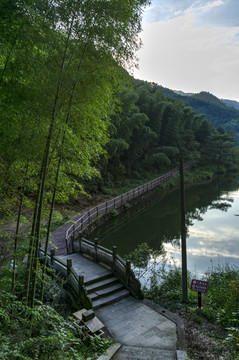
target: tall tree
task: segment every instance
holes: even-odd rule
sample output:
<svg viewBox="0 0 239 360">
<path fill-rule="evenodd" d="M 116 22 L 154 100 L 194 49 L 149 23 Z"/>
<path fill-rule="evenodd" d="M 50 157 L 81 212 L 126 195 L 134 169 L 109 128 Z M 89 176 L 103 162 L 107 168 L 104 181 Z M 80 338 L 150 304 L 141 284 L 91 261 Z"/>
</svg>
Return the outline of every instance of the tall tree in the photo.
<svg viewBox="0 0 239 360">
<path fill-rule="evenodd" d="M 0 122 L 2 126 L 0 136 L 8 146 L 0 146 L 0 154 L 3 164 L 2 169 L 14 169 L 18 177 L 17 164 L 24 162 L 24 153 L 31 152 L 29 168 L 34 168 L 34 189 L 38 188 L 33 227 L 32 240 L 35 255 L 31 304 L 34 304 L 36 286 L 42 212 L 43 204 L 49 197 L 52 187 L 60 190 L 60 197 L 72 194 L 72 189 L 79 191 L 82 187 L 76 184 L 75 177 L 81 178 L 95 174 L 93 162 L 99 158 L 107 139 L 107 129 L 109 122 L 109 115 L 113 112 L 115 105 L 115 94 L 120 87 L 124 76 L 121 67 L 134 61 L 134 51 L 141 45 L 138 37 L 143 6 L 147 4 L 148 0 L 117 0 L 113 3 L 106 0 L 63 1 L 37 0 L 16 1 L 12 0 L 8 3 L 4 0 L 0 6 L 0 10 L 4 13 L 0 25 L 3 36 L 0 41 L 3 50 L 0 56 L 1 104 L 4 104 Z M 34 127 L 37 118 L 38 127 L 34 137 L 28 137 Z M 58 150 L 58 145 L 64 143 L 64 153 Z M 10 179 L 16 190 L 16 184 Z M 17 150 L 13 147 L 17 143 Z M 53 175 L 57 171 L 57 178 Z"/>
</svg>

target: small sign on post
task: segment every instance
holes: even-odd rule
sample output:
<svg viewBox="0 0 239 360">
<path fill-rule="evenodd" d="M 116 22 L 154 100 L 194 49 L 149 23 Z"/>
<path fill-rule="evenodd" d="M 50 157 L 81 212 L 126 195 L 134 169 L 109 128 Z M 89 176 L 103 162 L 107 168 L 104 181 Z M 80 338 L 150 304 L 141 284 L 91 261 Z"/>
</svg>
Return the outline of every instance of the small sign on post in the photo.
<svg viewBox="0 0 239 360">
<path fill-rule="evenodd" d="M 206 281 L 193 279 L 191 283 L 190 289 L 193 291 L 197 291 L 198 293 L 198 308 L 201 309 L 201 293 L 207 293 L 209 285 L 210 284 Z"/>
</svg>

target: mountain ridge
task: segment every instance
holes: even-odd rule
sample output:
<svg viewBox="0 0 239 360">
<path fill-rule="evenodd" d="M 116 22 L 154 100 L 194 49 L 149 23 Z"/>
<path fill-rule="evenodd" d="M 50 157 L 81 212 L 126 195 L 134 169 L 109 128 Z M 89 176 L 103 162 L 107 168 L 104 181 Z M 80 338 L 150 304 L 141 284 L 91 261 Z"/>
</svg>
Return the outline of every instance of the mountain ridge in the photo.
<svg viewBox="0 0 239 360">
<path fill-rule="evenodd" d="M 174 92 L 179 95 L 184 96 L 182 97 L 188 96 L 192 96 L 192 97 L 200 95 L 200 94 L 205 93 L 212 96 L 213 97 L 219 100 L 223 103 L 228 107 L 233 107 L 231 108 L 239 109 L 239 101 L 227 99 L 221 98 L 219 98 L 209 92 L 203 91 L 202 91 L 198 93 L 188 92 L 190 93 L 184 92 L 181 90 L 171 90 Z"/>
<path fill-rule="evenodd" d="M 206 91 L 202 91 L 194 94 L 188 93 L 188 95 L 182 95 L 184 91 L 177 90 L 175 91 L 154 83 L 151 83 L 151 85 L 159 89 L 162 93 L 166 97 L 175 99 L 183 101 L 185 105 L 191 106 L 194 111 L 201 115 L 204 115 L 206 119 L 210 121 L 216 128 L 221 127 L 226 130 L 229 130 L 233 132 L 238 143 L 239 144 L 239 102 L 232 100 L 219 99 L 214 95 Z M 236 105 L 238 108 L 235 108 Z"/>
<path fill-rule="evenodd" d="M 237 141 L 239 144 L 239 102 L 232 100 L 219 99 L 214 95 L 208 92 L 204 91 L 197 93 L 187 93 L 187 94 L 182 91 L 178 90 L 173 90 L 151 82 L 151 86 L 157 87 L 162 93 L 166 97 L 175 99 L 183 101 L 185 105 L 188 105 L 192 107 L 194 111 L 205 116 L 205 118 L 211 122 L 216 128 L 221 127 L 227 130 L 231 130 L 235 135 Z"/>
</svg>

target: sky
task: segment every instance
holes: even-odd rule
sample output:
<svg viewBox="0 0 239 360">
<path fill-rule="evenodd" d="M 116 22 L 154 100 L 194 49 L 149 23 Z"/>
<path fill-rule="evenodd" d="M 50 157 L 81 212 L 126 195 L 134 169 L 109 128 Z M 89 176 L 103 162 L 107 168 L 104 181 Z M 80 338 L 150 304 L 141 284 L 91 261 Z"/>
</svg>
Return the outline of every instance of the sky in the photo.
<svg viewBox="0 0 239 360">
<path fill-rule="evenodd" d="M 197 93 L 201 91 L 207 91 L 220 98 L 239 101 L 239 0 L 152 0 L 150 5 L 144 11 L 142 24 L 143 30 L 139 35 L 144 45 L 137 53 L 139 68 L 134 71 L 134 78 L 155 82 L 165 87 L 190 93 Z"/>
</svg>

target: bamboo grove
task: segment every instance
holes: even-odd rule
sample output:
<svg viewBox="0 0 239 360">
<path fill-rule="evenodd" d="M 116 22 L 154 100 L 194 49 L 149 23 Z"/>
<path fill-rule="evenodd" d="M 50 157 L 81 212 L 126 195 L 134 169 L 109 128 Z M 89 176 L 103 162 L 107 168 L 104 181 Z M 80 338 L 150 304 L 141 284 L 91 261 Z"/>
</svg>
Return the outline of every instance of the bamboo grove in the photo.
<svg viewBox="0 0 239 360">
<path fill-rule="evenodd" d="M 102 175 L 100 186 L 112 187 L 115 182 L 124 182 L 128 178 L 140 178 L 147 172 L 161 173 L 178 165 L 179 156 L 183 156 L 185 160 L 194 159 L 200 159 L 200 163 L 204 166 L 210 166 L 215 165 L 220 171 L 238 166 L 239 150 L 232 132 L 221 127 L 215 128 L 211 122 L 207 120 L 205 116 L 197 113 L 188 105 L 177 99 L 168 98 L 162 94 L 161 87 L 156 84 L 133 79 L 133 88 L 125 88 L 120 95 L 122 107 L 111 116 L 110 133 L 110 139 L 106 146 L 108 157 L 102 158 L 98 165 Z"/>
<path fill-rule="evenodd" d="M 147 4 L 147 0 L 117 0 L 113 3 L 106 0 L 34 0 L 2 0 L 0 7 L 0 49 L 0 102 L 1 106 L 0 125 L 0 185 L 2 202 L 18 204 L 18 217 L 15 237 L 12 294 L 15 288 L 15 269 L 22 207 L 28 205 L 30 199 L 35 201 L 28 255 L 24 297 L 27 304 L 34 305 L 39 275 L 41 279 L 40 298 L 43 300 L 45 264 L 39 273 L 39 247 L 43 239 L 40 238 L 44 204 L 51 204 L 48 216 L 48 230 L 44 241 L 46 255 L 49 238 L 52 215 L 55 201 L 65 201 L 70 197 L 83 191 L 83 187 L 76 179 L 89 179 L 97 174 L 94 164 L 102 154 L 108 137 L 109 116 L 114 112 L 118 105 L 115 95 L 126 81 L 124 66 L 134 63 L 134 52 L 141 45 L 138 36 L 143 6 Z"/>
<path fill-rule="evenodd" d="M 216 129 L 201 115 L 196 114 L 190 106 L 186 106 L 180 101 L 164 97 L 157 85 L 133 80 L 126 71 L 135 64 L 135 52 L 141 45 L 138 36 L 143 8 L 148 4 L 148 0 L 53 0 L 2 0 L 0 6 L 0 154 L 0 216 L 4 217 L 11 206 L 18 210 L 13 251 L 12 294 L 16 288 L 16 266 L 18 258 L 19 231 L 23 208 L 30 207 L 34 208 L 28 247 L 23 296 L 27 305 L 34 306 L 36 297 L 43 300 L 47 253 L 55 202 L 65 203 L 86 190 L 101 190 L 117 181 L 124 181 L 131 177 L 140 178 L 143 173 L 152 171 L 159 173 L 176 165 L 180 154 L 186 159 L 201 158 L 204 163 L 215 163 L 231 167 L 238 158 L 238 149 L 232 134 L 222 129 Z M 39 245 L 44 246 L 45 252 L 43 263 L 39 262 Z M 46 232 L 42 235 L 42 220 L 47 224 Z"/>
</svg>

